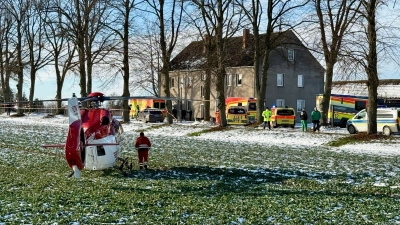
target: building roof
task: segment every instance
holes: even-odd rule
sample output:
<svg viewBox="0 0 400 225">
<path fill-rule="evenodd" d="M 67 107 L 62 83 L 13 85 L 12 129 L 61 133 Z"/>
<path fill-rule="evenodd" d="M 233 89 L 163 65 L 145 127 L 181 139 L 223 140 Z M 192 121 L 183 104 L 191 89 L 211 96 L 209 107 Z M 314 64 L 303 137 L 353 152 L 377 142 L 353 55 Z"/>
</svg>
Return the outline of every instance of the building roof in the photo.
<svg viewBox="0 0 400 225">
<path fill-rule="evenodd" d="M 368 82 L 365 80 L 360 80 L 356 81 L 337 81 L 333 82 L 332 87 L 332 94 L 339 94 L 359 96 L 368 96 L 368 88 L 366 84 Z M 388 79 L 386 80 L 381 80 L 377 90 L 378 94 L 378 97 L 385 98 L 393 98 L 400 99 L 400 79 Z"/>
<path fill-rule="evenodd" d="M 250 34 L 248 30 L 243 31 L 244 36 L 233 37 L 229 38 L 227 42 L 225 63 L 226 67 L 235 67 L 254 66 L 254 35 Z M 192 42 L 177 55 L 171 62 L 171 70 L 206 69 L 206 55 L 204 49 L 204 40 Z M 291 30 L 281 32 L 277 32 L 273 34 L 273 38 L 276 37 L 282 38 L 281 46 L 288 44 L 296 44 L 303 47 L 302 43 Z M 260 34 L 260 47 L 263 48 L 263 41 L 265 38 L 265 34 Z M 211 61 L 214 63 L 213 67 L 216 67 L 217 59 Z M 211 54 L 215 57 L 216 54 Z M 244 42 L 246 47 L 244 47 Z"/>
</svg>

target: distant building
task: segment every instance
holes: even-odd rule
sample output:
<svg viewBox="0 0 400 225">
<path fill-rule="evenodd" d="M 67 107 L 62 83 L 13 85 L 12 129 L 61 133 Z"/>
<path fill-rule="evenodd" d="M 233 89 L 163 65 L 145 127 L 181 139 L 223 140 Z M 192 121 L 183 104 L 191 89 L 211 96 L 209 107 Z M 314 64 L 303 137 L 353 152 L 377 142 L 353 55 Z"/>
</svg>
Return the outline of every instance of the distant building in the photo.
<svg viewBox="0 0 400 225">
<path fill-rule="evenodd" d="M 333 82 L 332 87 L 332 94 L 342 94 L 347 95 L 364 96 L 368 96 L 368 88 L 366 84 L 368 82 L 365 80 L 358 80 L 356 81 L 337 81 Z M 400 102 L 400 79 L 384 79 L 386 80 L 381 80 L 377 89 L 378 94 L 378 98 L 385 99 L 386 102 Z"/>
<path fill-rule="evenodd" d="M 282 44 L 270 53 L 269 68 L 267 76 L 267 80 L 265 102 L 265 107 L 280 106 L 286 106 L 295 108 L 298 114 L 304 106 L 307 111 L 311 111 L 315 106 L 315 95 L 323 93 L 324 83 L 324 69 L 292 31 L 288 30 L 280 33 L 282 38 L 281 42 Z M 203 102 L 195 100 L 203 99 L 206 63 L 204 41 L 194 41 L 185 48 L 171 61 L 170 78 L 170 87 L 171 95 L 183 99 L 182 105 L 183 109 L 189 110 L 193 110 L 193 118 L 204 118 L 204 106 Z M 230 38 L 227 43 L 225 89 L 225 97 L 255 97 L 254 52 L 254 39 L 247 28 L 243 32 L 243 36 Z M 215 87 L 215 80 L 211 80 L 211 94 L 210 115 L 214 117 L 218 105 L 216 88 Z M 262 34 L 260 38 L 262 41 L 266 34 Z M 163 86 L 160 93 L 164 93 Z M 262 68 L 257 68 L 260 72 Z M 299 114 L 296 118 L 299 120 Z"/>
</svg>

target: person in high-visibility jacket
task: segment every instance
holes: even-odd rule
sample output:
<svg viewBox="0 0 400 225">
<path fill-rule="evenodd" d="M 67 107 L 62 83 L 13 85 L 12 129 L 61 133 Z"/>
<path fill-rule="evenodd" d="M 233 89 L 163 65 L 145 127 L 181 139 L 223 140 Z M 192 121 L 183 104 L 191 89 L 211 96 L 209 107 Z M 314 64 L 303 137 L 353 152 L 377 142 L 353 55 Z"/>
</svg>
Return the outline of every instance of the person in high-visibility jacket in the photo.
<svg viewBox="0 0 400 225">
<path fill-rule="evenodd" d="M 269 131 L 270 129 L 271 131 L 270 118 L 272 114 L 271 109 L 270 111 L 269 107 L 266 107 L 265 111 L 263 111 L 262 115 L 264 118 L 264 124 L 263 129 L 265 129 L 268 124 Z"/>
</svg>

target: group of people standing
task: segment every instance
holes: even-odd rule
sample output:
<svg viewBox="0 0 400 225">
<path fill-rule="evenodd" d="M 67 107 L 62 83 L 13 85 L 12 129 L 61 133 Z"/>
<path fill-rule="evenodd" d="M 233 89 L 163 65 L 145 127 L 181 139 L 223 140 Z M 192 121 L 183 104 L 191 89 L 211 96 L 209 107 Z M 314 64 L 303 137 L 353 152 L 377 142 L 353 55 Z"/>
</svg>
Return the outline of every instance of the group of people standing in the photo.
<svg viewBox="0 0 400 225">
<path fill-rule="evenodd" d="M 314 107 L 314 109 L 311 113 L 311 117 L 313 125 L 313 132 L 317 132 L 316 131 L 320 132 L 320 126 L 321 112 L 318 111 L 316 107 Z M 308 115 L 304 108 L 303 108 L 300 114 L 301 123 L 303 132 L 307 132 L 307 127 Z"/>
<path fill-rule="evenodd" d="M 312 110 L 311 115 L 313 126 L 313 132 L 318 131 L 319 133 L 320 129 L 320 126 L 321 112 L 318 111 L 316 107 L 315 107 L 313 111 Z M 271 129 L 270 119 L 272 115 L 272 111 L 268 108 L 270 107 L 265 107 L 267 108 L 263 111 L 262 115 L 264 119 L 264 123 L 263 128 L 264 130 L 267 126 L 268 127 L 270 131 Z M 300 115 L 302 130 L 303 132 L 307 132 L 307 125 L 308 115 L 304 108 L 302 108 Z"/>
<path fill-rule="evenodd" d="M 187 112 L 185 109 L 182 109 L 181 112 L 181 119 L 186 120 L 187 120 L 191 121 L 192 119 L 192 110 L 189 109 Z M 174 118 L 174 119 L 178 119 L 178 111 L 176 107 L 175 106 L 172 110 L 172 114 Z M 188 118 L 187 116 L 188 114 Z"/>
</svg>

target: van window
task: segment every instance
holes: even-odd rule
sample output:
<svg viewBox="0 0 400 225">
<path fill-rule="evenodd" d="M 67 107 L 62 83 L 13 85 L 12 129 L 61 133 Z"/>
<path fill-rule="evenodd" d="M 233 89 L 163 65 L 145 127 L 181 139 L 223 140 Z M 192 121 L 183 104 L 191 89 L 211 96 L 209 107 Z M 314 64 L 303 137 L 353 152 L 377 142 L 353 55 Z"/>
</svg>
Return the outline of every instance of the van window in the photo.
<svg viewBox="0 0 400 225">
<path fill-rule="evenodd" d="M 256 103 L 248 103 L 248 110 L 251 111 L 255 111 L 256 109 Z"/>
<path fill-rule="evenodd" d="M 355 110 L 361 110 L 366 108 L 366 101 L 355 101 Z"/>
<path fill-rule="evenodd" d="M 361 111 L 363 112 L 358 113 L 356 119 L 366 119 L 366 111 Z"/>
<path fill-rule="evenodd" d="M 156 115 L 156 114 L 161 115 L 162 113 L 162 111 L 158 110 L 153 110 L 149 111 L 151 113 L 149 114 Z"/>
<path fill-rule="evenodd" d="M 244 109 L 236 108 L 232 108 L 228 110 L 228 113 L 231 114 L 245 114 L 245 110 Z"/>
<path fill-rule="evenodd" d="M 391 113 L 378 113 L 377 116 L 377 118 L 393 118 L 393 114 Z"/>
<path fill-rule="evenodd" d="M 277 111 L 277 115 L 286 115 L 284 116 L 289 115 L 294 115 L 294 111 L 289 109 L 280 109 Z"/>
<path fill-rule="evenodd" d="M 397 117 L 400 117 L 400 111 L 397 111 L 398 114 Z"/>
</svg>

